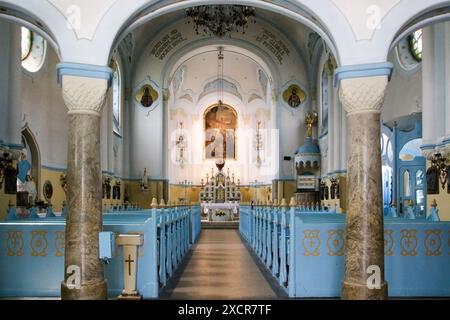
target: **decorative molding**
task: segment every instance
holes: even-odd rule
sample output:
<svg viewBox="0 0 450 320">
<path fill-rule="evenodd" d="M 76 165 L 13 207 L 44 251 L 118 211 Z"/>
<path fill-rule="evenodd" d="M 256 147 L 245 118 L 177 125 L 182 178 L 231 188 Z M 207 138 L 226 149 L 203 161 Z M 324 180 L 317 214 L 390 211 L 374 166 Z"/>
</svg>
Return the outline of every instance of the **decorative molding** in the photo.
<svg viewBox="0 0 450 320">
<path fill-rule="evenodd" d="M 72 76 L 88 78 L 102 79 L 107 80 L 108 84 L 108 88 L 111 84 L 113 75 L 113 71 L 110 67 L 102 66 L 90 65 L 86 64 L 70 63 L 65 62 L 57 64 L 57 80 L 59 84 L 62 84 L 62 80 L 64 76 Z"/>
<path fill-rule="evenodd" d="M 387 76 L 389 82 L 394 68 L 393 64 L 389 62 L 384 63 L 380 63 L 368 64 L 357 65 L 343 66 L 336 69 L 334 73 L 334 86 L 338 88 L 342 80 L 347 79 L 361 78 L 374 77 Z"/>
<path fill-rule="evenodd" d="M 320 231 L 318 230 L 305 230 L 304 233 L 304 238 L 302 243 L 305 250 L 304 255 L 305 256 L 320 256 L 320 252 L 319 252 L 321 244 Z"/>
<path fill-rule="evenodd" d="M 361 78 L 345 79 L 341 81 L 341 85 L 339 91 L 340 100 L 346 112 L 350 115 L 360 113 L 381 113 L 385 94 L 388 81 L 388 77 L 384 75 L 384 76 Z"/>
<path fill-rule="evenodd" d="M 108 88 L 108 82 L 106 79 L 64 75 L 62 81 L 62 86 L 63 98 L 67 107 L 69 110 L 68 114 L 88 114 L 95 115 L 100 117 L 102 108 L 104 104 Z"/>
</svg>

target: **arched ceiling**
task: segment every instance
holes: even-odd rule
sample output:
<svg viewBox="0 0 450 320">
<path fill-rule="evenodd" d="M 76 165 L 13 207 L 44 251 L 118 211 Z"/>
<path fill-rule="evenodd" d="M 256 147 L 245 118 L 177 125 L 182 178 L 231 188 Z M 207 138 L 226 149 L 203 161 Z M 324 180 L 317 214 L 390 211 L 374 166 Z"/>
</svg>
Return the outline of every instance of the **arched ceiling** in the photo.
<svg viewBox="0 0 450 320">
<path fill-rule="evenodd" d="M 270 24 L 274 29 L 285 36 L 297 50 L 301 56 L 301 59 L 305 61 L 310 55 L 308 47 L 309 35 L 313 31 L 300 23 L 285 16 L 269 11 L 258 8 L 256 10 L 256 20 Z M 134 31 L 135 49 L 134 51 L 135 57 L 139 57 L 145 49 L 149 42 L 159 35 L 160 31 L 170 24 L 181 20 L 186 21 L 184 9 L 176 12 L 169 13 L 151 20 Z M 191 24 L 186 24 L 186 28 L 193 28 Z M 232 33 L 230 37 L 234 37 Z"/>
</svg>

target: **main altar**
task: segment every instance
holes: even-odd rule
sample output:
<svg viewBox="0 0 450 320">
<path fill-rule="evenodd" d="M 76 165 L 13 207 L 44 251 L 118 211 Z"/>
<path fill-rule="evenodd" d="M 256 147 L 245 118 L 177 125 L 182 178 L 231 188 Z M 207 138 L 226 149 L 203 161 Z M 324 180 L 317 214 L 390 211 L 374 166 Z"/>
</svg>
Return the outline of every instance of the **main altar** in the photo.
<svg viewBox="0 0 450 320">
<path fill-rule="evenodd" d="M 240 183 L 239 178 L 236 183 L 234 173 L 230 174 L 229 167 L 226 175 L 223 170 L 226 161 L 221 160 L 216 162 L 217 171 L 216 174 L 212 168 L 210 177 L 208 173 L 206 176 L 206 184 L 202 178 L 202 190 L 200 193 L 200 198 L 202 217 L 207 217 L 207 221 L 233 221 L 239 219 L 239 204 L 241 200 Z"/>
</svg>

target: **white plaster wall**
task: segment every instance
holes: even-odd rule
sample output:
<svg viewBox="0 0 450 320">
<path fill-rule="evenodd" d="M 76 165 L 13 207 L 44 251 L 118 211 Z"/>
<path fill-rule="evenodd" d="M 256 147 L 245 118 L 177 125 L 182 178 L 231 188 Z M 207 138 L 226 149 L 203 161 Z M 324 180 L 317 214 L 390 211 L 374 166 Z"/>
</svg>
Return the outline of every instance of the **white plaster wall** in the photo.
<svg viewBox="0 0 450 320">
<path fill-rule="evenodd" d="M 418 112 L 422 112 L 422 71 L 420 67 L 412 73 L 403 70 L 398 61 L 395 52 L 391 52 L 389 60 L 394 63 L 394 68 L 391 80 L 388 85 L 383 108 L 382 117 L 383 122 L 388 122 L 397 118 Z"/>
<path fill-rule="evenodd" d="M 40 151 L 42 164 L 53 167 L 66 167 L 67 163 L 67 154 L 68 124 L 67 109 L 62 98 L 61 89 L 57 82 L 56 71 L 56 66 L 59 61 L 54 51 L 50 48 L 48 48 L 45 62 L 41 70 L 36 73 L 31 74 L 23 69 L 23 94 L 22 98 L 23 108 L 23 125 L 28 125 L 36 138 Z"/>
<path fill-rule="evenodd" d="M 0 140 L 3 140 L 5 142 L 9 142 L 8 131 L 8 118 L 6 115 L 8 114 L 9 98 L 8 100 L 9 80 L 9 64 L 10 38 L 10 24 L 6 21 L 0 20 L 0 84 L 0 113 L 5 116 L 0 117 Z"/>
<path fill-rule="evenodd" d="M 258 61 L 271 75 L 271 81 L 274 88 L 272 94 L 268 94 L 268 100 L 272 99 L 273 110 L 271 118 L 271 127 L 279 130 L 280 150 L 273 155 L 279 159 L 284 155 L 293 156 L 297 148 L 303 143 L 305 134 L 303 126 L 305 108 L 310 109 L 310 99 L 297 110 L 293 110 L 282 101 L 282 92 L 292 84 L 299 84 L 308 94 L 309 90 L 307 74 L 301 55 L 284 36 L 265 22 L 259 22 L 248 29 L 245 35 L 237 34 L 230 40 L 218 40 L 196 35 L 191 27 L 187 28 L 183 19 L 170 25 L 159 32 L 157 37 L 151 41 L 135 64 L 132 80 L 133 86 L 131 97 L 131 160 L 133 166 L 130 170 L 131 177 L 140 177 L 145 167 L 151 177 L 165 177 L 167 173 L 164 169 L 164 155 L 167 151 L 164 146 L 163 124 L 164 118 L 163 106 L 167 107 L 167 102 L 163 102 L 162 96 L 165 91 L 168 99 L 172 94 L 167 93 L 172 72 L 183 60 L 183 56 L 189 56 L 190 52 L 222 46 L 243 52 L 248 52 L 247 56 Z M 188 88 L 197 95 L 202 83 L 217 76 L 216 61 L 212 65 L 198 60 L 195 67 L 197 79 L 181 89 L 187 91 Z M 255 74 L 248 75 L 246 80 L 242 78 L 242 74 L 247 74 L 250 69 L 231 64 L 225 59 L 225 69 L 230 68 L 229 78 L 238 78 L 242 95 L 251 94 L 255 84 Z M 159 92 L 160 100 L 155 102 L 152 111 L 144 110 L 135 99 L 134 94 L 145 82 L 150 83 Z M 261 44 L 260 38 L 264 29 L 268 30 L 287 46 L 288 51 L 280 62 L 269 49 Z M 163 57 L 157 57 L 151 52 L 155 45 L 175 29 L 181 34 L 182 42 L 176 45 Z M 287 163 L 273 176 L 290 177 L 294 175 L 292 163 Z"/>
</svg>

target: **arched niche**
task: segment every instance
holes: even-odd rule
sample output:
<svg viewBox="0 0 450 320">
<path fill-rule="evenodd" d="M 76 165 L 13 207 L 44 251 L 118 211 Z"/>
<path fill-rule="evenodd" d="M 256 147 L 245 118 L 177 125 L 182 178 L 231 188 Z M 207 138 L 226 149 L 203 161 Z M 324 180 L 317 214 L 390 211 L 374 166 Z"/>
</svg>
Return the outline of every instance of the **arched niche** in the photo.
<svg viewBox="0 0 450 320">
<path fill-rule="evenodd" d="M 28 160 L 31 164 L 31 176 L 32 176 L 37 188 L 37 198 L 35 199 L 40 199 L 41 195 L 41 187 L 40 189 L 41 181 L 41 159 L 39 147 L 36 139 L 34 135 L 28 126 L 25 126 L 22 130 L 22 143 L 24 147 L 27 151 L 27 156 Z"/>
</svg>

